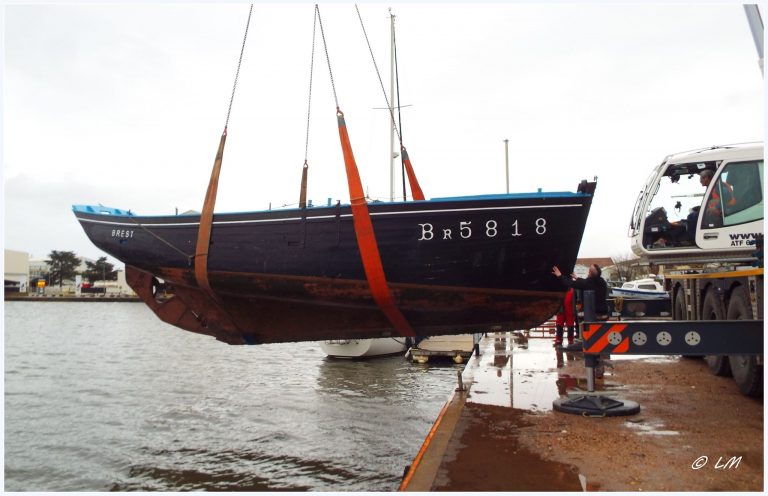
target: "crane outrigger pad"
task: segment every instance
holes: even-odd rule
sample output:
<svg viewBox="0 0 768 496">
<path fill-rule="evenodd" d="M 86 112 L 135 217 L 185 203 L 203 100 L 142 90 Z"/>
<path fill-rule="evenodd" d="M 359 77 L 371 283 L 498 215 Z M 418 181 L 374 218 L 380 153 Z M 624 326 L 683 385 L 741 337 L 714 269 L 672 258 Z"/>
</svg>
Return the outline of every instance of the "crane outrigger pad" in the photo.
<svg viewBox="0 0 768 496">
<path fill-rule="evenodd" d="M 587 416 L 592 416 L 607 417 L 632 415 L 637 413 L 641 410 L 639 404 L 633 401 L 625 400 L 620 401 L 600 395 L 584 395 L 573 399 L 561 398 L 554 400 L 553 407 L 556 411 Z"/>
</svg>

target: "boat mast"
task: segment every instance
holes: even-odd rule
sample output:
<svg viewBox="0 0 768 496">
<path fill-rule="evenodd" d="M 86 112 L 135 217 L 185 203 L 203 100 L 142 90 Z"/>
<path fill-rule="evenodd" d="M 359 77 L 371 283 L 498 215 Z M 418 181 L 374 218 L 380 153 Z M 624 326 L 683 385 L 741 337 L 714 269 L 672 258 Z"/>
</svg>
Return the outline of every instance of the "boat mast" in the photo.
<svg viewBox="0 0 768 496">
<path fill-rule="evenodd" d="M 390 30 L 391 34 L 390 49 L 390 105 L 389 110 L 391 122 L 390 131 L 390 144 L 388 157 L 390 170 L 390 202 L 394 201 L 394 186 L 395 164 L 395 160 L 400 154 L 394 150 L 395 134 L 396 130 L 394 116 L 394 71 L 394 21 L 395 17 L 391 12 L 391 8 L 389 9 L 390 17 Z"/>
<path fill-rule="evenodd" d="M 509 186 L 509 167 L 508 148 L 508 144 L 509 140 L 508 139 L 504 139 L 505 149 L 505 160 L 506 182 L 506 193 L 508 194 L 510 193 Z"/>
</svg>

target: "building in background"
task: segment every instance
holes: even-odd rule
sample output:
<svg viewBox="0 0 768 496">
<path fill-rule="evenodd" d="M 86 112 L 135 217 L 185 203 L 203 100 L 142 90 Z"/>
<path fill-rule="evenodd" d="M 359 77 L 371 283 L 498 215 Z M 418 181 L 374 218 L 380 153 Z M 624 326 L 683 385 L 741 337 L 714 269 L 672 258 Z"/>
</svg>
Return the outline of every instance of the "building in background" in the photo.
<svg viewBox="0 0 768 496">
<path fill-rule="evenodd" d="M 26 293 L 29 291 L 29 284 L 33 284 L 32 292 L 38 292 L 37 282 L 42 279 L 46 279 L 50 268 L 47 263 L 47 258 L 31 258 L 27 252 L 16 251 L 5 249 L 5 286 L 9 291 Z M 92 281 L 93 286 L 105 288 L 104 293 L 111 295 L 135 296 L 134 292 L 126 282 L 124 269 L 116 267 L 117 275 L 117 281 Z M 82 281 L 79 275 L 75 280 L 65 281 L 61 288 L 45 285 L 40 288 L 40 292 L 46 294 L 70 294 L 79 292 L 78 286 Z M 81 263 L 76 270 L 81 273 L 87 270 L 86 262 L 94 263 L 95 259 L 79 256 Z"/>
<path fill-rule="evenodd" d="M 614 270 L 614 261 L 610 258 L 601 257 L 599 258 L 580 258 L 576 260 L 573 272 L 580 278 L 588 278 L 589 265 L 596 264 L 601 268 L 603 278 L 609 281 L 613 280 Z"/>
<path fill-rule="evenodd" d="M 30 278 L 29 254 L 25 252 L 5 249 L 4 252 L 4 283 L 5 291 L 18 292 L 26 293 Z"/>
</svg>

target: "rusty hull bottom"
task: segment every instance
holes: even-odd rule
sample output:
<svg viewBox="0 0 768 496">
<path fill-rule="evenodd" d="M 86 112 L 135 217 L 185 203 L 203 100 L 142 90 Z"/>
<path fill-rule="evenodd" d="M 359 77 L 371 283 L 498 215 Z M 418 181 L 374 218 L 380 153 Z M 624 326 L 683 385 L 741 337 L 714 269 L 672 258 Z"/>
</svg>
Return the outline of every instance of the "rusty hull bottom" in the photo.
<svg viewBox="0 0 768 496">
<path fill-rule="evenodd" d="M 151 273 L 126 264 L 126 278 L 128 283 L 145 303 L 165 322 L 188 331 L 209 335 L 229 344 L 253 344 L 340 339 L 361 339 L 393 336 L 395 331 L 375 304 L 365 281 L 345 280 L 326 278 L 211 272 L 208 277 L 215 294 L 215 299 L 196 286 L 192 269 L 156 268 Z M 552 292 L 443 287 L 409 284 L 390 284 L 395 301 L 419 336 L 499 330 L 499 326 L 508 329 L 524 329 L 538 325 L 552 316 L 560 304 L 562 293 Z M 172 294 L 168 297 L 163 297 L 163 288 Z M 158 286 L 158 277 L 165 284 Z"/>
</svg>

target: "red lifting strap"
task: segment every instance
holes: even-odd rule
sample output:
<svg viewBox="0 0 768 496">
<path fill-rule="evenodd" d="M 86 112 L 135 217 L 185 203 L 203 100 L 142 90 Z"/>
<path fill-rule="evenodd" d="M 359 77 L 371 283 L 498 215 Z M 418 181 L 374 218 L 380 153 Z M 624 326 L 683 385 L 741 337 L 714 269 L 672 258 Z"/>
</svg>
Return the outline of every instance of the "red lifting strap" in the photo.
<svg viewBox="0 0 768 496">
<path fill-rule="evenodd" d="M 421 189 L 410 161 L 407 151 L 405 147 L 401 145 L 401 150 L 403 162 L 405 167 L 408 178 L 409 184 L 412 194 L 414 200 L 425 200 L 425 197 Z"/>
<path fill-rule="evenodd" d="M 337 107 L 337 114 L 340 138 L 344 159 L 349 188 L 354 228 L 365 273 L 374 300 L 390 322 L 401 336 L 408 336 L 415 337 L 415 332 L 396 305 L 386 280 L 377 243 L 358 170 L 353 154 L 343 114 Z"/>
</svg>

